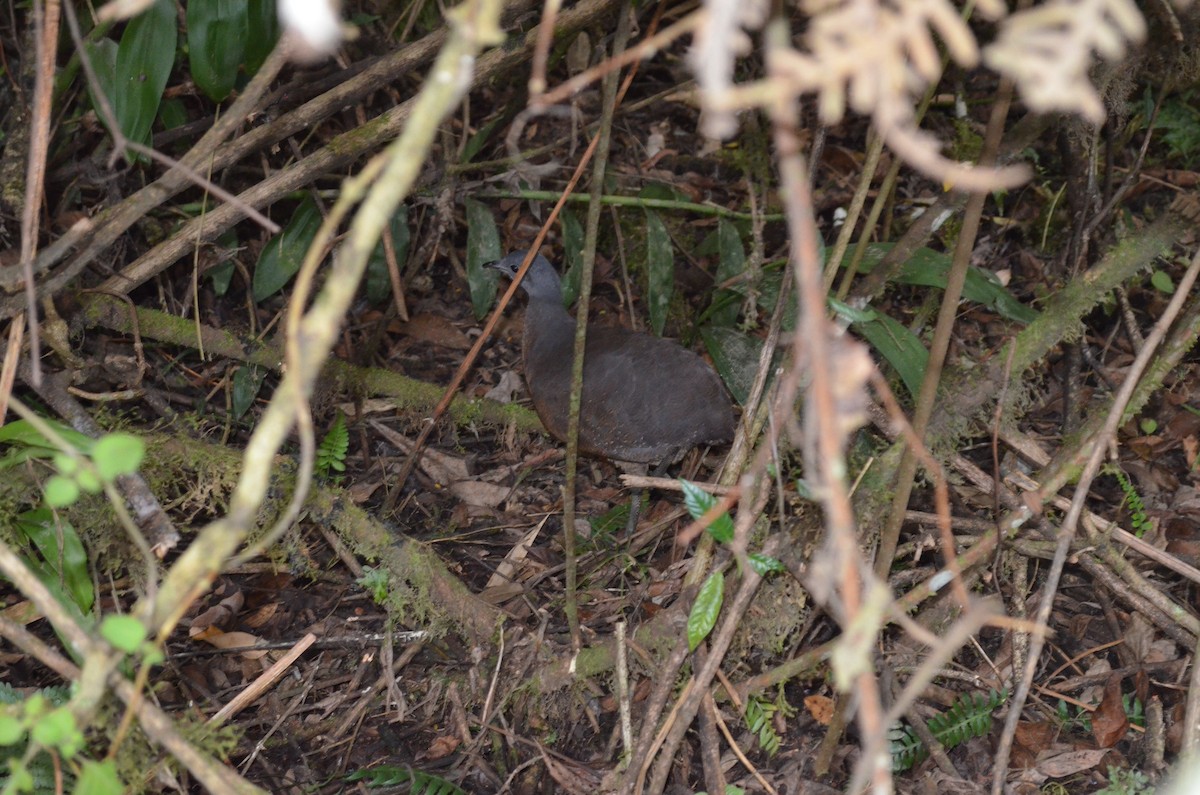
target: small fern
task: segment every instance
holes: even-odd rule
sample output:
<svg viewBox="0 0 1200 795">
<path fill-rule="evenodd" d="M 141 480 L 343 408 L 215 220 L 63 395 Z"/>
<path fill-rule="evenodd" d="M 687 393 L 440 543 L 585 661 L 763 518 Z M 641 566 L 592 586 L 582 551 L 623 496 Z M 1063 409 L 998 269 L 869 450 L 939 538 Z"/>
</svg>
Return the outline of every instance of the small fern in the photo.
<svg viewBox="0 0 1200 795">
<path fill-rule="evenodd" d="M 368 787 L 374 788 L 383 787 L 392 787 L 404 784 L 410 784 L 409 792 L 413 795 L 467 795 L 463 790 L 447 780 L 406 767 L 384 765 L 366 770 L 357 771 L 347 776 L 348 781 L 365 781 Z"/>
<path fill-rule="evenodd" d="M 772 717 L 778 708 L 774 703 L 764 702 L 754 697 L 750 697 L 747 701 L 743 716 L 746 724 L 750 731 L 757 735 L 759 745 L 769 756 L 773 756 L 778 750 L 781 744 L 781 739 L 774 729 L 772 722 Z"/>
<path fill-rule="evenodd" d="M 314 471 L 318 477 L 328 477 L 333 473 L 342 473 L 345 469 L 344 463 L 349 445 L 349 436 L 345 421 L 344 413 L 339 412 L 332 426 L 322 440 L 316 452 Z"/>
<path fill-rule="evenodd" d="M 1150 526 L 1150 520 L 1145 511 L 1145 505 L 1136 488 L 1122 470 L 1115 465 L 1109 464 L 1104 469 L 1116 478 L 1124 496 L 1123 504 L 1128 505 L 1131 516 L 1131 526 L 1135 534 L 1140 538 Z"/>
<path fill-rule="evenodd" d="M 1057 704 L 1056 715 L 1063 731 L 1081 731 L 1087 733 L 1092 733 L 1091 711 L 1087 708 L 1070 705 L 1060 699 Z M 1122 697 L 1122 703 L 1125 714 L 1131 724 L 1140 727 L 1145 727 L 1145 716 L 1143 704 L 1133 693 L 1124 693 Z"/>
<path fill-rule="evenodd" d="M 948 749 L 956 746 L 974 737 L 984 736 L 991 730 L 992 722 L 991 712 L 1007 699 L 1007 690 L 997 691 L 993 689 L 988 694 L 970 693 L 960 697 L 949 710 L 928 720 L 928 727 L 936 739 Z M 888 732 L 894 772 L 906 771 L 928 757 L 928 750 L 912 728 L 898 723 Z"/>
</svg>

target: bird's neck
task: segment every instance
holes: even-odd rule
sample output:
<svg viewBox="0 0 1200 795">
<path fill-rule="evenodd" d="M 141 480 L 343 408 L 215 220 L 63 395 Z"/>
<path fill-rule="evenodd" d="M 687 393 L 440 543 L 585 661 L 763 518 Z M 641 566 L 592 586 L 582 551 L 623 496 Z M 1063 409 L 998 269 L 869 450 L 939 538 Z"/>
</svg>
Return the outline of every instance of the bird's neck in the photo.
<svg viewBox="0 0 1200 795">
<path fill-rule="evenodd" d="M 543 350 L 562 347 L 568 349 L 573 348 L 575 321 L 562 305 L 561 299 L 532 298 L 528 303 L 524 321 L 524 338 L 523 347 L 527 354 L 534 349 Z"/>
</svg>

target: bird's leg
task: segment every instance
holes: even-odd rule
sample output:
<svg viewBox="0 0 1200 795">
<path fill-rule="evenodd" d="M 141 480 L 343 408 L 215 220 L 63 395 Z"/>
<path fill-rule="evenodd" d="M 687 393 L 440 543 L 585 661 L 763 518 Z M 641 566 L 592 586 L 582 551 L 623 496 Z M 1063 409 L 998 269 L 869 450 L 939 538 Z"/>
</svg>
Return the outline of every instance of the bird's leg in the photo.
<svg viewBox="0 0 1200 795">
<path fill-rule="evenodd" d="M 636 530 L 639 517 L 642 500 L 645 492 L 645 488 L 638 488 L 633 491 L 629 514 L 626 527 L 626 538 L 631 537 Z M 659 463 L 650 473 L 650 477 L 661 477 L 665 475 L 669 466 L 678 457 L 676 453 L 672 453 Z"/>
</svg>

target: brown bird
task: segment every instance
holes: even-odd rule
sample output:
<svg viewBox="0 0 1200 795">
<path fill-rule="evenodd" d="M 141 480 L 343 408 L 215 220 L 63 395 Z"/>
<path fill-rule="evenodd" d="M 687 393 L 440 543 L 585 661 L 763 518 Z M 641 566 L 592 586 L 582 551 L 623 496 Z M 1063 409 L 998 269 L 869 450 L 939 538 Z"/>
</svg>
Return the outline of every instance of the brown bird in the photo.
<svg viewBox="0 0 1200 795">
<path fill-rule="evenodd" d="M 701 357 L 670 340 L 624 329 L 592 326 L 587 331 L 581 403 L 579 445 L 582 452 L 620 461 L 654 463 L 675 461 L 695 445 L 731 441 L 734 428 L 732 404 L 717 374 Z M 566 440 L 569 398 L 576 322 L 564 308 L 560 278 L 550 262 L 538 253 L 520 285 L 528 296 L 522 345 L 525 377 L 536 410 L 547 430 L 559 440 Z M 514 277 L 527 253 L 519 250 L 487 266 Z"/>
</svg>

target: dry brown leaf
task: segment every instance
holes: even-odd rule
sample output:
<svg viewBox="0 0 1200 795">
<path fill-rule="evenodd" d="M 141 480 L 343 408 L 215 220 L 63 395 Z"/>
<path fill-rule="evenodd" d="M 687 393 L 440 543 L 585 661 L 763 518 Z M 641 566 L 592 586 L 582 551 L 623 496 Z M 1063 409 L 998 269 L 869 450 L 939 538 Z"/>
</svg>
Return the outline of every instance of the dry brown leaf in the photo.
<svg viewBox="0 0 1200 795">
<path fill-rule="evenodd" d="M 444 758 L 455 751 L 460 744 L 459 739 L 451 735 L 441 735 L 433 740 L 425 752 L 424 757 L 427 760 L 436 760 Z"/>
<path fill-rule="evenodd" d="M 1034 751 L 1049 748 L 1057 738 L 1058 730 L 1053 722 L 1045 721 L 1034 722 L 1026 721 L 1020 721 L 1017 725 L 1014 741 L 1019 745 Z"/>
<path fill-rule="evenodd" d="M 465 350 L 471 348 L 471 340 L 446 318 L 427 313 L 415 315 L 408 323 L 398 323 L 400 332 L 415 339 L 450 349 Z"/>
<path fill-rule="evenodd" d="M 189 636 L 195 638 L 202 631 L 211 626 L 224 626 L 235 616 L 239 613 L 244 605 L 244 597 L 241 591 L 237 590 L 193 619 L 189 628 Z"/>
<path fill-rule="evenodd" d="M 470 505 L 492 508 L 497 507 L 513 491 L 510 487 L 472 480 L 463 480 L 451 484 L 450 491 L 457 498 Z"/>
<path fill-rule="evenodd" d="M 1108 749 L 1085 749 L 1072 751 L 1051 751 L 1039 756 L 1037 768 L 1040 773 L 1052 778 L 1059 778 L 1076 774 L 1094 768 L 1104 757 L 1108 753 Z"/>
<path fill-rule="evenodd" d="M 809 695 L 804 700 L 805 706 L 808 710 L 811 716 L 822 726 L 829 726 L 834 713 L 834 700 L 828 696 L 818 695 Z"/>
<path fill-rule="evenodd" d="M 279 602 L 274 601 L 261 606 L 244 618 L 243 622 L 248 628 L 258 629 L 264 626 L 278 611 L 281 606 Z"/>
<path fill-rule="evenodd" d="M 196 640 L 202 640 L 219 649 L 229 649 L 253 646 L 261 640 L 256 636 L 247 632 L 235 631 L 226 633 L 211 625 L 192 637 Z M 241 656 L 246 659 L 253 660 L 259 659 L 267 654 L 269 650 L 263 649 L 261 650 L 247 650 L 240 652 Z"/>
<path fill-rule="evenodd" d="M 1106 682 L 1102 700 L 1092 715 L 1093 735 L 1101 749 L 1111 748 L 1122 738 L 1128 729 L 1129 723 L 1122 701 L 1121 682 L 1122 676 L 1114 673 Z"/>
<path fill-rule="evenodd" d="M 1150 651 L 1151 646 L 1157 633 L 1152 625 L 1139 613 L 1132 613 L 1124 631 L 1124 646 L 1132 655 L 1136 662 L 1145 663 Z"/>
</svg>

